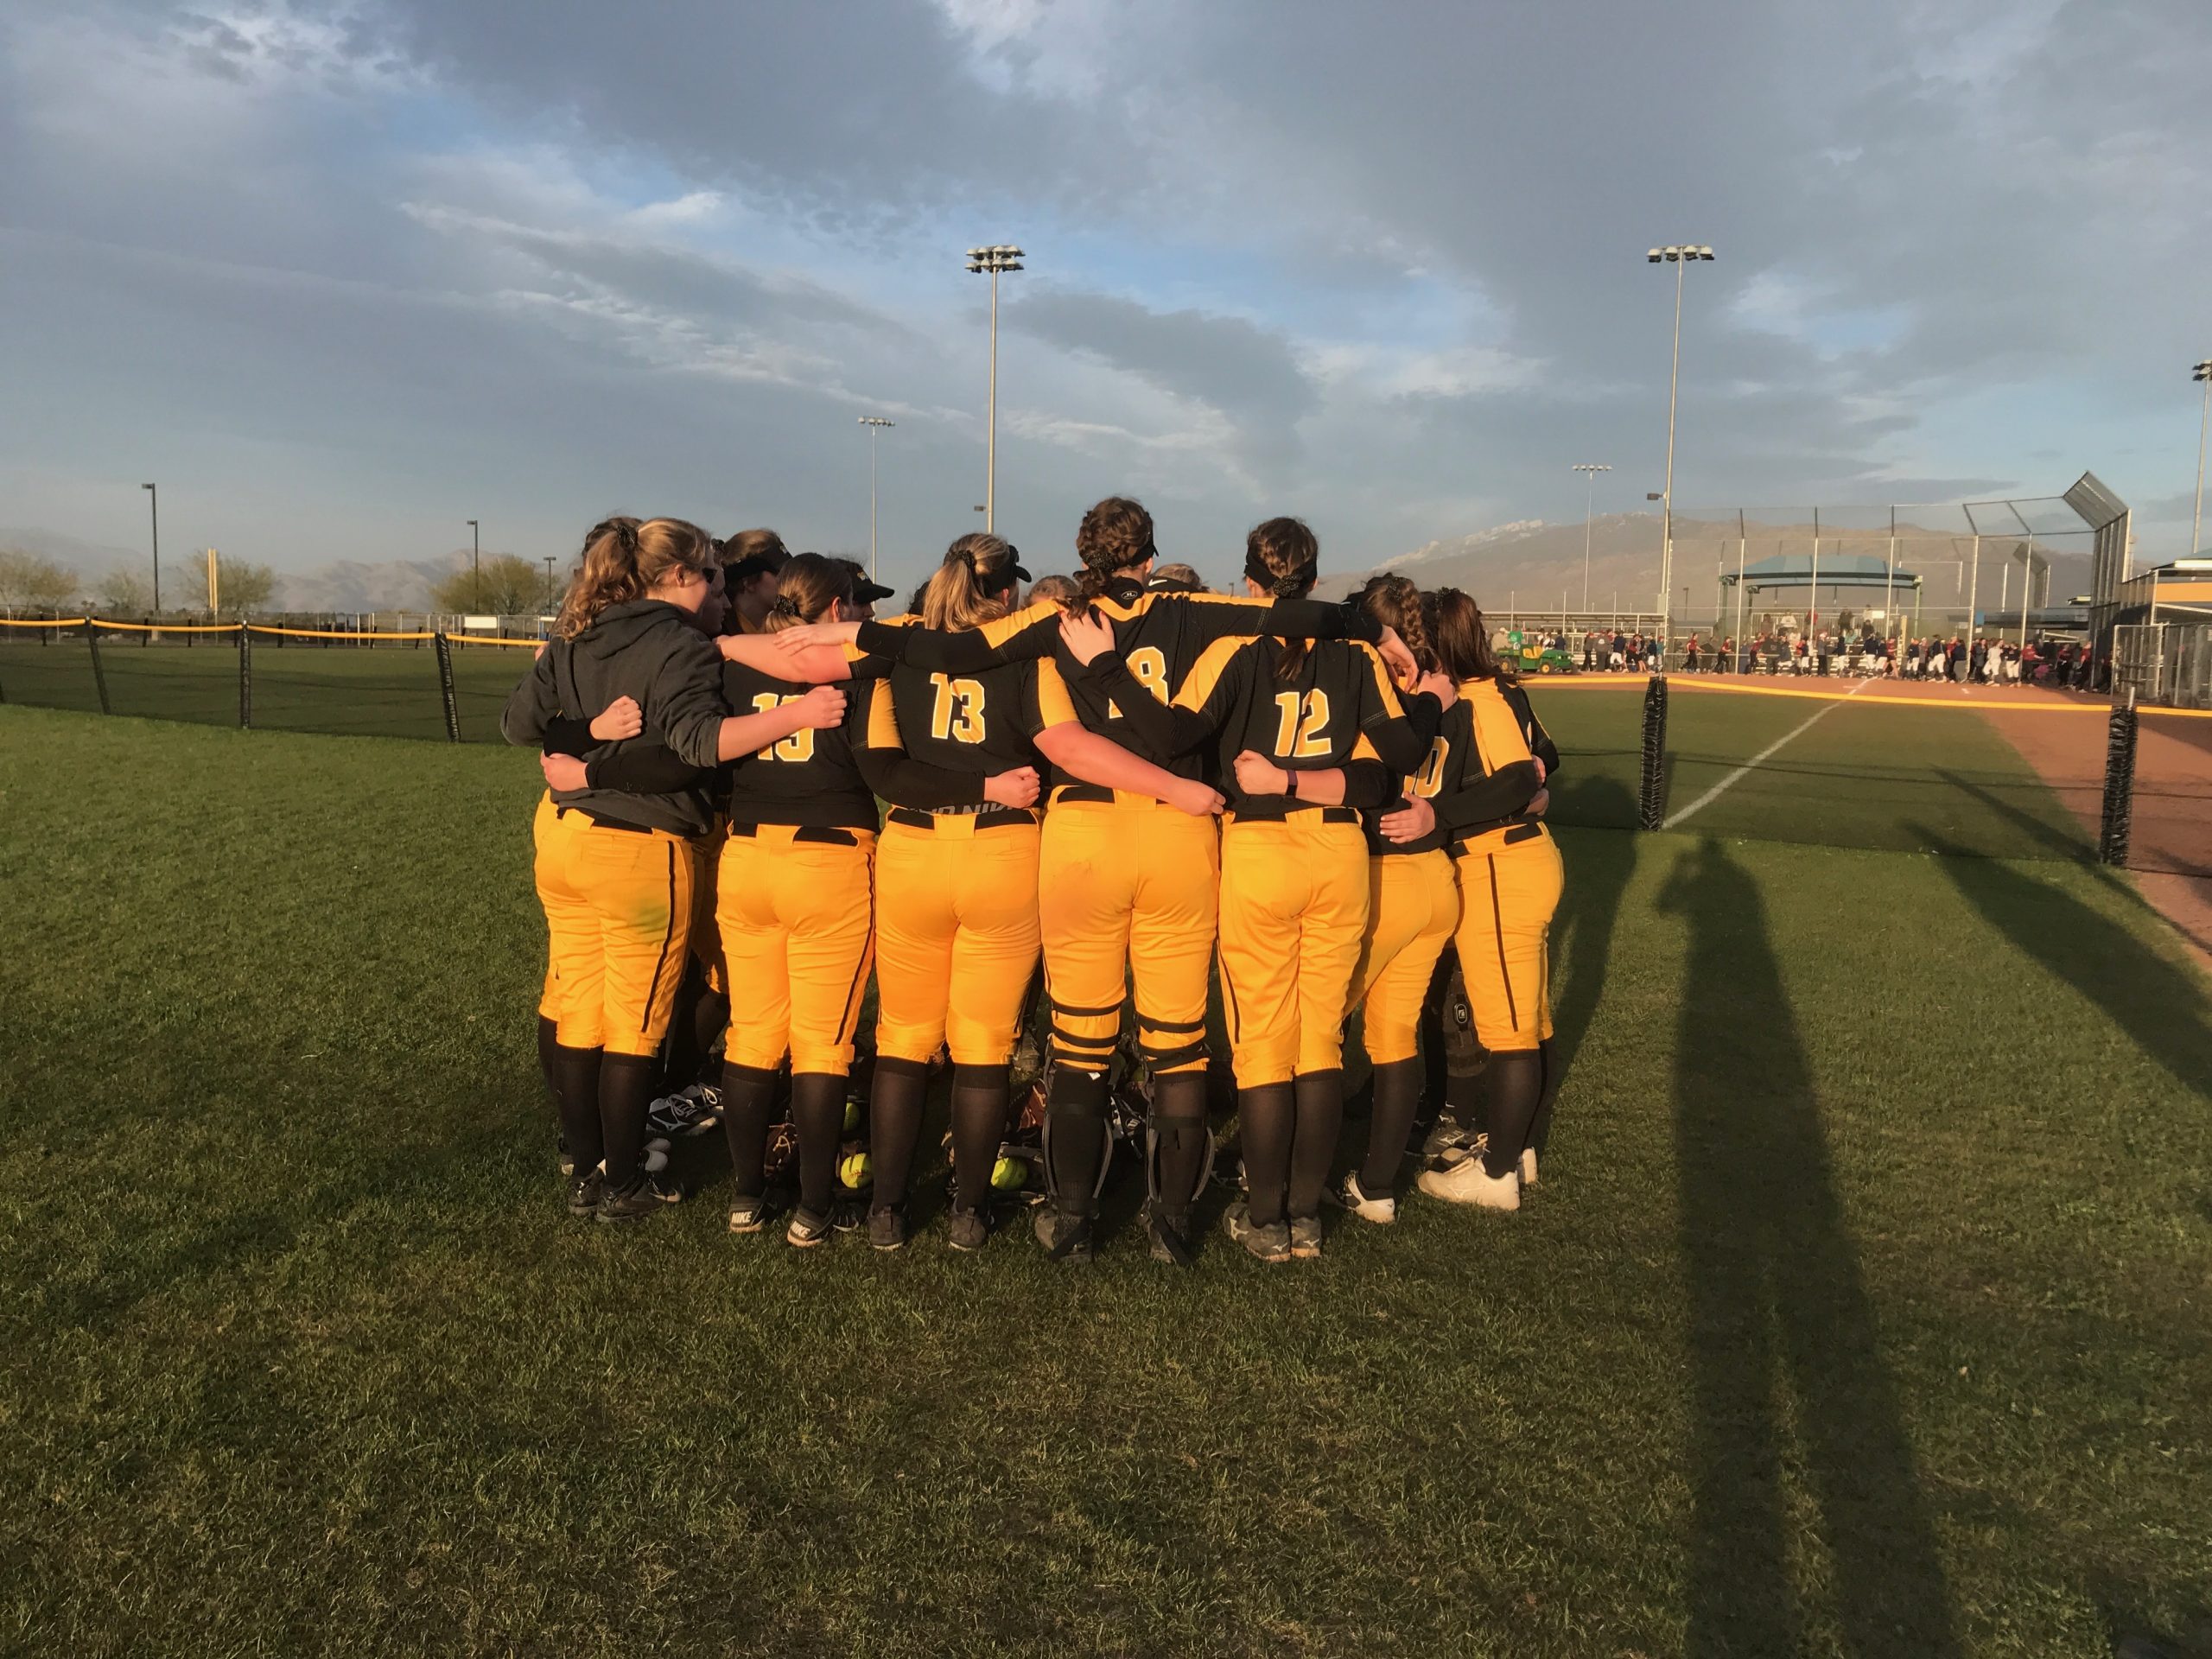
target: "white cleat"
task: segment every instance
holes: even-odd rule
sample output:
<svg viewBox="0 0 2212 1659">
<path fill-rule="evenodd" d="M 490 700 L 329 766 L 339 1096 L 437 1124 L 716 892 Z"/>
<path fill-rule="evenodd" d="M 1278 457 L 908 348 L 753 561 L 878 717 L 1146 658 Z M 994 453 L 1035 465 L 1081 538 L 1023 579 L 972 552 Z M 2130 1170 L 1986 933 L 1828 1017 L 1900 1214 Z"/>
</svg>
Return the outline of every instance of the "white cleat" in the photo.
<svg viewBox="0 0 2212 1659">
<path fill-rule="evenodd" d="M 1539 1185 L 1537 1153 L 1534 1146 L 1525 1147 L 1521 1156 L 1519 1171 L 1521 1184 L 1524 1189 Z"/>
<path fill-rule="evenodd" d="M 1423 1193 L 1447 1202 L 1509 1211 L 1520 1208 L 1520 1178 L 1518 1170 L 1499 1178 L 1489 1177 L 1481 1159 L 1471 1158 L 1444 1171 L 1424 1171 L 1418 1178 L 1417 1185 Z"/>
</svg>

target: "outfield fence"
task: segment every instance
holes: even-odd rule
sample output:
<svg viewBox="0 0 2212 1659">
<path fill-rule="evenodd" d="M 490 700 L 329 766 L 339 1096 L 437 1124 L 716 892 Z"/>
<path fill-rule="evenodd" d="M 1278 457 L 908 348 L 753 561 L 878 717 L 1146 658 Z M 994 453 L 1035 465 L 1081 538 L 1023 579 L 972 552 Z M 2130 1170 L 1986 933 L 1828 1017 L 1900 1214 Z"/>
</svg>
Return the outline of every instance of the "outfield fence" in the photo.
<svg viewBox="0 0 2212 1659">
<path fill-rule="evenodd" d="M 289 626 L 259 623 L 188 624 L 130 622 L 82 616 L 0 620 L 0 700 L 98 713 L 302 732 L 498 742 L 499 714 L 540 640 L 432 628 L 391 631 Z"/>
</svg>

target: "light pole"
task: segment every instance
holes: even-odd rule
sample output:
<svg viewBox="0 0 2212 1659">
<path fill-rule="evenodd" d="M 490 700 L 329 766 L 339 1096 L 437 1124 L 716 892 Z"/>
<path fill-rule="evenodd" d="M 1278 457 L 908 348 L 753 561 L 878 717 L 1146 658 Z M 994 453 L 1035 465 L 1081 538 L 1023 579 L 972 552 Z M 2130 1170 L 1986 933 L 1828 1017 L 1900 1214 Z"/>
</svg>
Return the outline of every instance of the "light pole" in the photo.
<svg viewBox="0 0 2212 1659">
<path fill-rule="evenodd" d="M 1592 463 L 1576 463 L 1572 469 L 1586 476 L 1588 486 L 1586 505 L 1586 562 L 1584 591 L 1584 605 L 1586 613 L 1589 607 L 1589 584 L 1591 560 L 1592 528 L 1594 512 L 1594 480 L 1598 474 L 1612 470 L 1609 465 Z"/>
<path fill-rule="evenodd" d="M 557 556 L 543 556 L 543 562 L 547 567 L 546 609 L 551 611 L 554 601 L 554 568 Z"/>
<path fill-rule="evenodd" d="M 987 484 L 984 510 L 987 533 L 995 531 L 995 416 L 997 366 L 998 279 L 1001 273 L 1022 270 L 1023 250 L 1009 244 L 969 249 L 966 270 L 974 274 L 988 274 L 991 279 L 990 350 L 989 395 L 987 429 Z"/>
<path fill-rule="evenodd" d="M 869 429 L 870 450 L 870 511 L 869 574 L 872 581 L 878 576 L 877 501 L 877 442 L 881 430 L 894 426 L 894 423 L 884 417 L 858 416 L 858 423 Z"/>
<path fill-rule="evenodd" d="M 1700 261 L 1711 262 L 1714 256 L 1711 245 L 1681 245 L 1648 250 L 1648 263 L 1673 263 L 1676 265 L 1677 279 L 1670 382 L 1665 485 L 1662 498 L 1662 560 L 1660 599 L 1661 607 L 1662 672 L 1670 626 L 1668 607 L 1670 594 L 1672 548 L 1671 536 L 1672 480 L 1680 351 L 1681 320 L 1683 286 L 1682 270 L 1687 264 Z"/>
<path fill-rule="evenodd" d="M 482 597 L 480 571 L 480 531 L 478 520 L 473 518 L 466 522 L 472 531 L 472 562 L 474 575 L 474 601 L 477 611 L 480 613 L 482 610 Z"/>
<path fill-rule="evenodd" d="M 2205 385 L 2202 411 L 2200 423 L 2200 446 L 2190 555 L 2194 557 L 2201 548 L 2201 524 L 2206 449 L 2206 427 L 2212 420 L 2212 359 L 2196 363 L 2193 368 L 2193 379 Z"/>
<path fill-rule="evenodd" d="M 158 494 L 156 483 L 148 482 L 142 485 L 142 488 L 149 493 L 149 504 L 153 578 L 153 609 L 157 615 L 160 612 L 158 537 Z"/>
</svg>

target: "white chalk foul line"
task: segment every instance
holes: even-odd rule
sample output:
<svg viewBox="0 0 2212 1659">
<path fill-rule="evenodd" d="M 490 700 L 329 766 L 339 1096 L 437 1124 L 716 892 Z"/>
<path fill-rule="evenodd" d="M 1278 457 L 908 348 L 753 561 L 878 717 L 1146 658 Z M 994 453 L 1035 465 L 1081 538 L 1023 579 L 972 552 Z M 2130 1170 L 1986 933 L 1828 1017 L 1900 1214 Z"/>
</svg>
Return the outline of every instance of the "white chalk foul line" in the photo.
<svg viewBox="0 0 2212 1659">
<path fill-rule="evenodd" d="M 1859 696 L 1873 680 L 1864 680 L 1844 697 L 1825 704 L 1801 723 L 1725 777 L 1695 801 L 1667 817 L 1662 829 L 1673 830 L 1703 809 L 1751 772 L 1840 705 L 1840 702 Z"/>
</svg>

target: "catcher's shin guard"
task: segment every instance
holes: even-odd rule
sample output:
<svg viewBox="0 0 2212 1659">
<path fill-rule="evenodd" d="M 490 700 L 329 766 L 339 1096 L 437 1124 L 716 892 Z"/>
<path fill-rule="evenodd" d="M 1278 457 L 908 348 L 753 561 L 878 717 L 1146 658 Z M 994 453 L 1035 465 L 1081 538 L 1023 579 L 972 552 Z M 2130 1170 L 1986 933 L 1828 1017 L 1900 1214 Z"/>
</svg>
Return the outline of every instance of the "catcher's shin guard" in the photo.
<svg viewBox="0 0 2212 1659">
<path fill-rule="evenodd" d="M 1046 1070 L 1047 1107 L 1040 1134 L 1046 1190 L 1056 1209 L 1087 1218 L 1095 1214 L 1099 1194 L 1103 1192 L 1110 1160 L 1112 1135 L 1106 1120 L 1107 1074 L 1064 1065 L 1055 1058 Z"/>
<path fill-rule="evenodd" d="M 1147 1224 L 1154 1258 L 1182 1267 L 1191 1264 L 1191 1211 L 1211 1177 L 1215 1150 L 1205 1117 L 1207 1079 L 1203 1071 L 1154 1078 L 1153 1111 L 1146 1127 L 1145 1155 L 1147 1187 Z"/>
</svg>

